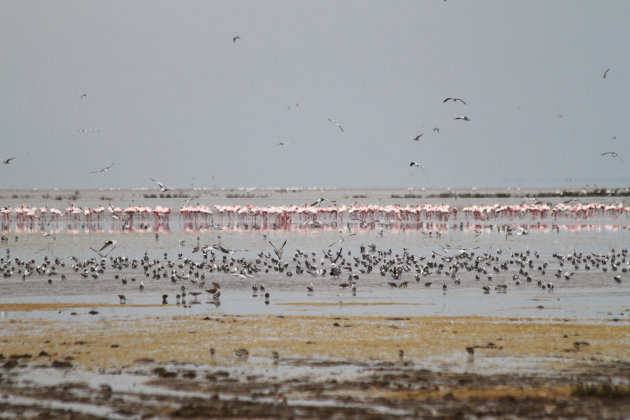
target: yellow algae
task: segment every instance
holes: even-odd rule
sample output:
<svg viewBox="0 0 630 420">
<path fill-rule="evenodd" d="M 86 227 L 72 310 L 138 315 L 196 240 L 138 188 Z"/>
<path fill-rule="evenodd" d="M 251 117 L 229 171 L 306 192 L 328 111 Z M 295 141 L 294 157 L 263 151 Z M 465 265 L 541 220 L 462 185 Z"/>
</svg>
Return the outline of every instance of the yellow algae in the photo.
<svg viewBox="0 0 630 420">
<path fill-rule="evenodd" d="M 550 369 L 587 360 L 610 361 L 630 359 L 630 325 L 600 325 L 575 322 L 564 324 L 539 320 L 530 323 L 514 322 L 507 319 L 475 317 L 407 317 L 403 318 L 356 316 L 278 316 L 266 315 L 244 316 L 219 315 L 207 318 L 187 316 L 114 319 L 89 323 L 82 322 L 13 320 L 1 322 L 0 351 L 3 355 L 46 352 L 56 359 L 72 357 L 74 363 L 90 368 L 119 368 L 133 363 L 137 359 L 149 358 L 159 362 L 177 361 L 199 363 L 235 363 L 234 350 L 247 348 L 251 357 L 271 358 L 272 351 L 277 351 L 282 358 L 310 358 L 328 360 L 377 361 L 400 362 L 399 350 L 404 350 L 404 360 L 419 361 L 437 359 L 459 358 L 464 363 L 467 357 L 466 347 L 475 347 L 475 358 L 492 357 L 506 357 L 548 359 L 557 360 Z M 210 348 L 215 349 L 215 357 L 210 356 Z"/>
<path fill-rule="evenodd" d="M 116 307 L 120 307 L 120 304 L 109 304 L 97 303 L 93 304 L 79 303 L 6 303 L 4 304 L 0 304 L 0 311 L 9 312 L 19 312 L 42 311 L 54 311 L 81 308 L 97 308 Z M 158 307 L 165 306 L 167 305 L 124 305 L 128 307 Z"/>
<path fill-rule="evenodd" d="M 308 306 L 317 307 L 340 306 L 422 306 L 425 304 L 412 303 L 390 302 L 343 302 L 290 302 L 278 303 L 275 305 L 282 306 Z"/>
</svg>

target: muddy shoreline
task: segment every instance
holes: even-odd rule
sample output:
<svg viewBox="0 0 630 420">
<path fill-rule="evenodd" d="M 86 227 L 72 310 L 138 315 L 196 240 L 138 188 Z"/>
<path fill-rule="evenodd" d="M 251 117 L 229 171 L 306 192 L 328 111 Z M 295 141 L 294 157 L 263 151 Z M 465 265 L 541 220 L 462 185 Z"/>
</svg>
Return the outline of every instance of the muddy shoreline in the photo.
<svg viewBox="0 0 630 420">
<path fill-rule="evenodd" d="M 476 317 L 431 317 L 239 316 L 232 315 L 148 317 L 88 321 L 87 308 L 78 308 L 78 321 L 3 320 L 0 344 L 0 411 L 10 417 L 29 418 L 306 418 L 519 417 L 553 418 L 560 417 L 626 418 L 630 410 L 630 325 L 624 322 L 617 325 L 596 325 L 580 321 L 562 322 Z"/>
</svg>

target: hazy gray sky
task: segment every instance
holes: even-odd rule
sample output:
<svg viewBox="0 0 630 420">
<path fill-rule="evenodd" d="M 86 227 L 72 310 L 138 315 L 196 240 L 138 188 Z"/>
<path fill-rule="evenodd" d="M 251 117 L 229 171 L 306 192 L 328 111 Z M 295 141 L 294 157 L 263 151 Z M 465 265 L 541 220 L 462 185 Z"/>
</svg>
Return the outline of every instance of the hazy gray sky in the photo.
<svg viewBox="0 0 630 420">
<path fill-rule="evenodd" d="M 81 1 L 4 1 L 0 2 L 0 158 L 18 157 L 8 165 L 0 164 L 0 188 L 66 188 L 153 187 L 151 176 L 172 187 L 219 186 L 456 187 L 630 185 L 630 1 L 441 1 Z M 468 105 L 443 101 L 446 97 L 461 97 Z M 408 167 L 411 160 L 423 163 L 425 169 Z M 108 172 L 89 173 L 116 162 Z M 328 118 L 341 122 L 343 134 Z M 615 151 L 622 160 L 601 153 Z M 425 133 L 418 143 L 410 137 Z M 466 115 L 472 121 L 453 120 Z"/>
</svg>

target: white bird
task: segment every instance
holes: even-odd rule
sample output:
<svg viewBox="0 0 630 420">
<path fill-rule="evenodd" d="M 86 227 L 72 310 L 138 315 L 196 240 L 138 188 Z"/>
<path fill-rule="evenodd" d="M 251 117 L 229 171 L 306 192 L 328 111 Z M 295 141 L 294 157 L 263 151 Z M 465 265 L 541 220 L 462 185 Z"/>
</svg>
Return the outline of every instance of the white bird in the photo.
<svg viewBox="0 0 630 420">
<path fill-rule="evenodd" d="M 4 164 L 10 164 L 11 160 L 13 160 L 17 157 L 13 157 L 9 158 L 3 161 Z"/>
<path fill-rule="evenodd" d="M 458 101 L 466 105 L 466 102 L 459 98 L 453 98 L 449 97 L 445 99 L 444 99 L 443 103 L 447 103 L 445 102 L 450 101 L 456 102 Z"/>
<path fill-rule="evenodd" d="M 159 187 L 162 192 L 168 191 L 170 188 L 164 185 L 163 183 L 156 180 L 152 178 L 150 178 L 151 180 L 152 181 L 156 183 Z"/>
<path fill-rule="evenodd" d="M 341 132 L 345 132 L 344 131 L 341 125 L 338 121 L 334 120 L 335 119 L 328 118 L 328 120 L 336 125 L 341 131 Z"/>
<path fill-rule="evenodd" d="M 470 117 L 464 116 L 461 116 L 453 118 L 456 120 L 471 121 L 469 118 Z"/>
<path fill-rule="evenodd" d="M 412 167 L 419 167 L 423 170 L 424 170 L 424 166 L 420 163 L 419 162 L 412 161 L 409 166 Z"/>
<path fill-rule="evenodd" d="M 623 161 L 619 155 L 615 152 L 611 151 L 609 152 L 605 152 L 601 154 L 601 156 L 610 155 L 614 158 L 618 158 L 621 163 L 623 163 Z"/>
<path fill-rule="evenodd" d="M 91 171 L 91 173 L 96 173 L 105 172 L 109 170 L 110 168 L 114 166 L 115 162 L 106 167 L 98 170 L 96 171 Z"/>
</svg>

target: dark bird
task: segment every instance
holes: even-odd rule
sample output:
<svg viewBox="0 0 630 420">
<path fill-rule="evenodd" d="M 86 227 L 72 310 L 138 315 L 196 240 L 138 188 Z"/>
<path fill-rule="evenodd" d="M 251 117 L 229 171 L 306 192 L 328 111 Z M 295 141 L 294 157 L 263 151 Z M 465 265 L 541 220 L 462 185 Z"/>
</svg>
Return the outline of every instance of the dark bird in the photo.
<svg viewBox="0 0 630 420">
<path fill-rule="evenodd" d="M 285 247 L 287 241 L 285 240 L 283 244 L 279 248 L 277 247 L 270 241 L 269 242 L 273 248 L 275 253 L 279 260 L 282 259 L 283 248 Z"/>
<path fill-rule="evenodd" d="M 108 240 L 106 241 L 105 241 L 102 247 L 98 250 L 99 252 L 104 250 L 105 249 L 109 246 L 113 245 L 117 242 L 113 240 Z"/>
<path fill-rule="evenodd" d="M 444 99 L 443 103 L 445 103 L 449 101 L 457 102 L 458 101 L 465 105 L 466 105 L 466 102 L 459 98 L 453 98 L 449 97 L 445 99 Z"/>
<path fill-rule="evenodd" d="M 233 43 L 237 42 L 236 41 L 241 39 L 240 36 L 237 35 L 233 37 Z"/>
<path fill-rule="evenodd" d="M 461 116 L 453 118 L 456 120 L 471 121 L 469 118 L 470 117 L 464 116 Z"/>
<path fill-rule="evenodd" d="M 324 198 L 320 198 L 318 199 L 314 202 L 311 204 L 309 205 L 311 206 L 315 206 L 321 203 L 327 199 Z"/>
<path fill-rule="evenodd" d="M 415 141 L 419 141 L 420 139 L 424 134 L 422 133 L 415 136 L 410 137 Z"/>
<path fill-rule="evenodd" d="M 438 135 L 440 131 L 438 127 L 434 127 L 433 131 L 438 133 Z"/>
<path fill-rule="evenodd" d="M 610 155 L 614 158 L 618 158 L 621 163 L 623 163 L 623 161 L 619 155 L 615 152 L 609 151 L 611 152 L 605 152 L 601 154 L 601 156 Z"/>
<path fill-rule="evenodd" d="M 9 158 L 3 161 L 3 163 L 9 165 L 12 160 L 16 159 L 16 157 L 13 157 Z"/>
<path fill-rule="evenodd" d="M 606 72 L 604 72 L 602 77 L 605 79 L 606 79 L 608 73 L 610 69 L 611 68 L 609 68 L 604 71 Z"/>
<path fill-rule="evenodd" d="M 83 99 L 87 97 L 87 95 L 88 94 L 84 93 L 82 95 L 81 93 L 80 99 Z"/>
<path fill-rule="evenodd" d="M 110 168 L 114 166 L 115 162 L 108 166 L 103 168 L 96 171 L 91 171 L 91 173 L 99 173 L 108 171 Z"/>
</svg>

